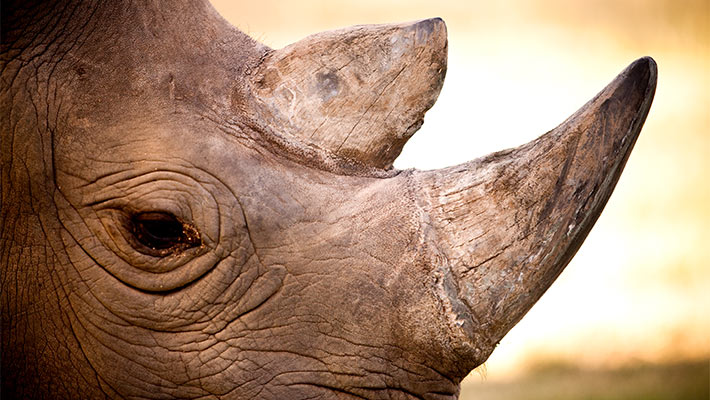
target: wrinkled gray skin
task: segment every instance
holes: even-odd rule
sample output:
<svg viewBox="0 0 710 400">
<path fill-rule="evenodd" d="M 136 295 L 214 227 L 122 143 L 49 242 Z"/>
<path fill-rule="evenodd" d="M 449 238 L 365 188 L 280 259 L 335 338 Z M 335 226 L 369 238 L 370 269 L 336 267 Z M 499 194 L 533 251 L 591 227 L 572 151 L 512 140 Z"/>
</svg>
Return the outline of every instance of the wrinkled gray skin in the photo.
<svg viewBox="0 0 710 400">
<path fill-rule="evenodd" d="M 254 113 L 246 79 L 270 51 L 226 23 L 208 5 L 190 2 L 130 5 L 82 3 L 2 3 L 2 184 L 0 265 L 2 269 L 2 398 L 202 398 L 253 399 L 407 398 L 450 399 L 457 397 L 461 378 L 486 359 L 498 341 L 527 311 L 572 257 L 604 205 L 649 109 L 656 66 L 648 59 L 635 63 L 597 108 L 611 112 L 589 122 L 621 125 L 619 137 L 603 130 L 591 139 L 575 137 L 574 143 L 601 143 L 611 149 L 591 167 L 576 166 L 587 145 L 579 144 L 576 157 L 566 157 L 567 144 L 548 168 L 530 168 L 530 179 L 505 175 L 519 170 L 504 157 L 521 157 L 544 140 L 453 169 L 429 173 L 372 167 L 289 139 Z M 445 215 L 448 195 L 459 206 L 456 185 L 468 170 L 486 170 L 474 197 L 488 193 L 485 211 L 526 206 L 530 211 L 500 224 L 492 216 L 493 236 L 476 240 L 456 237 L 474 228 L 456 228 L 447 221 L 469 218 L 464 210 Z M 167 246 L 147 239 L 140 217 L 155 214 L 178 224 L 178 232 L 168 230 Z M 531 234 L 503 234 L 518 225 L 538 229 L 539 221 L 560 220 L 556 210 L 568 203 L 575 223 L 565 224 L 560 232 L 540 229 Z M 492 271 L 497 259 L 533 270 L 528 276 L 513 270 L 496 273 L 504 283 L 470 271 Z M 491 256 L 480 249 L 481 263 L 458 257 L 477 243 L 493 246 L 500 241 L 505 248 Z M 534 268 L 525 263 L 541 254 L 534 245 L 555 244 Z M 556 149 L 539 145 L 540 162 L 556 157 Z M 507 237 L 525 245 L 509 255 Z M 527 191 L 542 199 L 539 203 L 520 200 Z M 536 188 L 549 172 L 549 191 Z M 452 180 L 450 192 L 434 195 Z"/>
</svg>

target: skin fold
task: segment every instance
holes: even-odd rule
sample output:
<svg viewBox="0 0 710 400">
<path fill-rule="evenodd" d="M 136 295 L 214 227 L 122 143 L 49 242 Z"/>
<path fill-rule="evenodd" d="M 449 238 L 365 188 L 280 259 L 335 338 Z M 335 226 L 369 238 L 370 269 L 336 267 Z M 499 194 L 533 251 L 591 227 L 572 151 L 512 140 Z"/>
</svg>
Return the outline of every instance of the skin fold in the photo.
<svg viewBox="0 0 710 400">
<path fill-rule="evenodd" d="M 650 107 L 656 83 L 656 64 L 649 58 L 637 60 L 585 106 L 556 129 L 526 145 L 441 171 L 395 170 L 390 166 L 438 96 L 446 70 L 446 28 L 440 18 L 406 24 L 355 27 L 314 35 L 282 50 L 269 50 L 227 23 L 206 3 L 196 1 L 119 3 L 115 2 L 3 2 L 2 25 L 2 201 L 1 206 L 2 398 L 267 399 L 456 399 L 462 377 L 485 360 L 502 337 L 541 296 L 579 248 L 612 191 Z"/>
</svg>

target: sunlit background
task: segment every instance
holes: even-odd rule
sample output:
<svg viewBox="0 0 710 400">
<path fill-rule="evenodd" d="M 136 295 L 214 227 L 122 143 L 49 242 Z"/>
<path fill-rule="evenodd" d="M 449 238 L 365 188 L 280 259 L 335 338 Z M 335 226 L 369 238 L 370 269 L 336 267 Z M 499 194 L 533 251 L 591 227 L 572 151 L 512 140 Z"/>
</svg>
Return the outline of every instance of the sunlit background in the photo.
<svg viewBox="0 0 710 400">
<path fill-rule="evenodd" d="M 574 374 L 597 380 L 592 386 L 604 386 L 624 372 L 649 385 L 655 373 L 665 387 L 676 378 L 696 374 L 696 393 L 708 398 L 710 346 L 710 113 L 710 0 L 629 0 L 575 1 L 565 0 L 475 1 L 365 0 L 341 2 L 326 0 L 228 2 L 221 0 L 213 2 L 225 18 L 256 39 L 276 49 L 319 31 L 359 24 L 398 22 L 439 16 L 447 22 L 449 40 L 449 64 L 446 82 L 436 105 L 428 113 L 423 128 L 408 142 L 395 167 L 427 169 L 457 164 L 497 150 L 520 145 L 552 129 L 592 97 L 633 60 L 648 54 L 657 61 L 659 73 L 657 92 L 649 117 L 614 193 L 597 224 L 570 265 L 543 298 L 503 340 L 484 367 L 471 374 L 464 383 L 461 398 L 574 398 L 548 391 L 537 397 L 510 391 L 544 372 L 557 371 L 550 379 L 558 386 L 574 381 Z M 633 398 L 600 396 L 587 398 Z"/>
</svg>

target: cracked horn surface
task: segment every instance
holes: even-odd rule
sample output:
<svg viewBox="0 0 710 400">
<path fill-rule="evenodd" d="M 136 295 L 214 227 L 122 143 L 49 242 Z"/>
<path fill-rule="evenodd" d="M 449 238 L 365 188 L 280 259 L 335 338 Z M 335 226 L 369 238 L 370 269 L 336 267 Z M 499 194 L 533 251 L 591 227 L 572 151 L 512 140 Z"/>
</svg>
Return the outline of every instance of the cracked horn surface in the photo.
<svg viewBox="0 0 710 400">
<path fill-rule="evenodd" d="M 270 53 L 252 74 L 252 94 L 256 102 L 257 118 L 275 134 L 286 136 L 371 166 L 388 169 L 406 142 L 422 124 L 424 113 L 434 104 L 443 84 L 446 68 L 447 51 L 446 26 L 440 18 L 404 24 L 359 26 L 316 34 L 284 48 Z"/>
<path fill-rule="evenodd" d="M 428 194 L 419 198 L 423 208 L 430 210 L 432 224 L 435 228 L 439 244 L 456 282 L 454 303 L 461 301 L 467 305 L 460 318 L 470 318 L 479 325 L 465 330 L 472 341 L 488 355 L 496 344 L 523 316 L 543 294 L 573 257 L 601 213 L 615 186 L 646 118 L 655 92 L 657 71 L 655 62 L 647 57 L 636 61 L 619 74 L 606 88 L 558 127 L 537 139 L 517 148 L 503 151 L 457 166 L 434 171 L 416 172 L 421 185 Z"/>
</svg>

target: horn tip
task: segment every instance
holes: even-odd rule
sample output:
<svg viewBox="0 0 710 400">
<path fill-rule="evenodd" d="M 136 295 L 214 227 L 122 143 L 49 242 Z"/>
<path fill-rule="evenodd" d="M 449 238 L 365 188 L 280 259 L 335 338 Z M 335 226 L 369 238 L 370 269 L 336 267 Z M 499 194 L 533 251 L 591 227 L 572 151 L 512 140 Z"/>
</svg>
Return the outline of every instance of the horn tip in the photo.
<svg viewBox="0 0 710 400">
<path fill-rule="evenodd" d="M 638 59 L 629 65 L 626 71 L 626 75 L 642 83 L 646 83 L 647 92 L 654 91 L 657 81 L 657 65 L 654 59 L 649 56 L 645 56 Z"/>
<path fill-rule="evenodd" d="M 414 24 L 417 28 L 426 30 L 430 32 L 435 31 L 433 30 L 442 29 L 445 33 L 446 29 L 446 24 L 444 20 L 440 17 L 434 17 L 432 18 L 425 19 L 418 21 Z"/>
<path fill-rule="evenodd" d="M 629 66 L 625 72 L 627 84 L 639 89 L 633 89 L 637 94 L 640 103 L 636 111 L 638 115 L 633 131 L 638 135 L 649 111 L 654 97 L 657 83 L 657 65 L 654 59 L 649 56 L 645 56 L 636 60 Z"/>
</svg>

